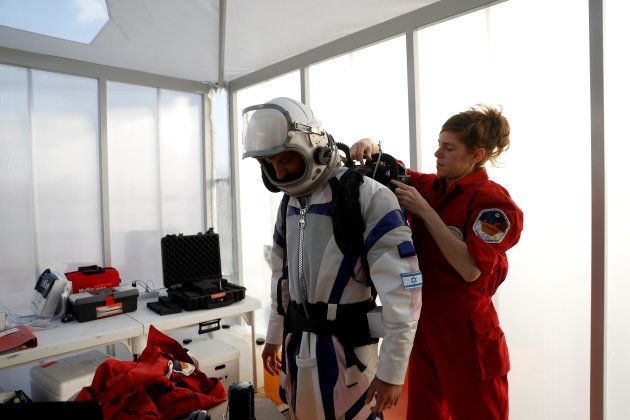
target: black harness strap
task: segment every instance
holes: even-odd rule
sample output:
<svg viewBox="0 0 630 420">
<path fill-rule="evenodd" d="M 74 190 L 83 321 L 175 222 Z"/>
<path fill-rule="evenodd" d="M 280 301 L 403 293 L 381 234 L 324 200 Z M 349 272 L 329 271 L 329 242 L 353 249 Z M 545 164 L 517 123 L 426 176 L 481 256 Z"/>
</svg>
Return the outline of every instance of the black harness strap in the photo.
<svg viewBox="0 0 630 420">
<path fill-rule="evenodd" d="M 307 303 L 310 318 L 306 318 L 303 306 L 294 301 L 289 301 L 288 315 L 285 319 L 284 325 L 288 332 L 302 331 L 311 332 L 321 336 L 336 336 L 342 344 L 357 347 L 378 342 L 378 338 L 371 337 L 366 313 L 375 308 L 376 304 L 371 298 L 362 302 L 350 304 L 336 304 L 336 320 L 327 320 L 328 306 L 325 302 L 314 303 Z"/>
<path fill-rule="evenodd" d="M 285 316 L 282 298 L 282 283 L 288 279 L 288 272 L 286 244 L 286 217 L 289 199 L 290 199 L 290 195 L 284 194 L 281 203 L 281 233 L 284 237 L 285 243 L 283 251 L 283 256 L 282 275 L 280 279 L 278 279 L 276 291 L 277 311 L 281 316 Z"/>
<path fill-rule="evenodd" d="M 281 203 L 281 233 L 284 239 L 283 258 L 282 273 L 281 277 L 277 282 L 276 292 L 277 310 L 278 314 L 284 317 L 284 323 L 286 324 L 287 317 L 284 309 L 282 295 L 282 284 L 284 281 L 288 281 L 288 276 L 286 232 L 286 216 L 290 195 L 284 194 Z M 287 334 L 286 328 L 283 328 L 283 335 L 281 349 L 281 370 L 286 373 L 286 351 L 285 346 Z"/>
<path fill-rule="evenodd" d="M 359 189 L 361 184 L 363 184 L 363 174 L 357 169 L 349 169 L 337 180 L 336 176 L 329 181 L 332 192 L 333 199 L 332 208 L 332 215 L 333 229 L 335 240 L 340 250 L 345 254 L 352 252 L 356 252 L 363 248 L 363 233 L 365 230 L 365 224 L 361 212 L 359 198 Z"/>
<path fill-rule="evenodd" d="M 344 254 L 359 255 L 362 260 L 362 264 L 367 273 L 365 284 L 372 289 L 372 298 L 375 299 L 377 294 L 369 274 L 369 268 L 363 237 L 366 226 L 362 216 L 359 197 L 359 190 L 364 181 L 363 177 L 369 172 L 365 167 L 351 167 L 339 179 L 333 178 L 330 182 L 333 197 L 333 212 L 332 216 L 334 237 L 339 248 Z"/>
<path fill-rule="evenodd" d="M 284 319 L 284 338 L 288 334 L 298 331 L 311 332 L 323 337 L 336 336 L 343 347 L 347 367 L 356 366 L 362 372 L 367 368 L 357 357 L 353 348 L 377 343 L 380 339 L 371 337 L 366 313 L 377 306 L 372 298 L 362 302 L 351 304 L 337 304 L 336 320 L 327 320 L 328 304 L 321 302 L 313 304 L 307 303 L 310 318 L 306 318 L 303 306 L 294 301 L 289 302 L 287 315 Z"/>
</svg>

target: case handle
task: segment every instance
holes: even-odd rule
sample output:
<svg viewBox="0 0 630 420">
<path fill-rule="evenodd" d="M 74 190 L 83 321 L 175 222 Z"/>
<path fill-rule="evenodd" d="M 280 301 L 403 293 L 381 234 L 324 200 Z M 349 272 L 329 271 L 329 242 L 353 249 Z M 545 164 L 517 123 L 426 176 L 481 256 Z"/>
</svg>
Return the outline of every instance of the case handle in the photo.
<svg viewBox="0 0 630 420">
<path fill-rule="evenodd" d="M 105 269 L 96 265 L 89 265 L 91 266 L 86 266 L 78 267 L 78 271 L 86 275 L 91 275 L 103 273 L 105 272 Z"/>
<path fill-rule="evenodd" d="M 218 319 L 212 320 L 199 323 L 199 325 L 198 334 L 202 334 L 211 332 L 216 331 L 220 329 L 220 318 Z"/>
</svg>

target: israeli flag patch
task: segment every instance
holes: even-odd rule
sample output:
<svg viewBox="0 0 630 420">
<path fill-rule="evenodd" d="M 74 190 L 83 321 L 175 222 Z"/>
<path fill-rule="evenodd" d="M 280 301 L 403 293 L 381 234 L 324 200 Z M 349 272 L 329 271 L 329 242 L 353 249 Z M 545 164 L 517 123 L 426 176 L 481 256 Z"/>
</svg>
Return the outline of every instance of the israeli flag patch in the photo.
<svg viewBox="0 0 630 420">
<path fill-rule="evenodd" d="M 415 288 L 422 287 L 423 284 L 422 273 L 419 271 L 411 273 L 401 273 L 400 275 L 404 289 L 411 289 Z"/>
</svg>

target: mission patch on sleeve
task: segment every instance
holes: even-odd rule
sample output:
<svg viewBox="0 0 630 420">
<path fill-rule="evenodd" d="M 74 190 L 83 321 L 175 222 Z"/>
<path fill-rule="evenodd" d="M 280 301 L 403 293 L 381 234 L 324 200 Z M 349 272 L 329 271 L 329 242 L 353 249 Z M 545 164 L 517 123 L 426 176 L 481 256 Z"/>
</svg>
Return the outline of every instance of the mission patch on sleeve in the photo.
<svg viewBox="0 0 630 420">
<path fill-rule="evenodd" d="M 473 227 L 475 234 L 487 243 L 498 243 L 503 240 L 510 227 L 510 221 L 502 210 L 495 208 L 491 209 L 485 209 L 480 212 L 475 221 Z"/>
</svg>

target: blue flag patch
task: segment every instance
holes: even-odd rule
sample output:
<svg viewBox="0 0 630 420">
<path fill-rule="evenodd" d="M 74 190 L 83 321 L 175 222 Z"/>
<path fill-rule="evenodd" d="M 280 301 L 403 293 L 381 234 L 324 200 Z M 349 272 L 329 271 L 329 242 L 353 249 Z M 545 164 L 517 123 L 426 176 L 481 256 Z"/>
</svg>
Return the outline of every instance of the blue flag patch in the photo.
<svg viewBox="0 0 630 420">
<path fill-rule="evenodd" d="M 422 287 L 423 284 L 422 273 L 419 271 L 411 273 L 401 273 L 400 275 L 404 289 L 411 289 L 415 288 Z"/>
</svg>

